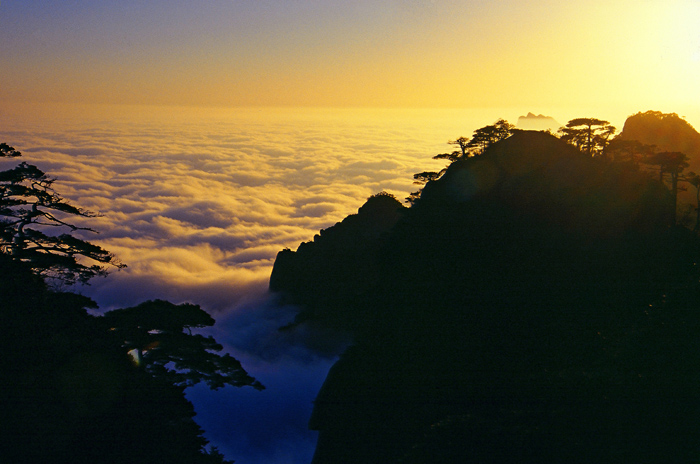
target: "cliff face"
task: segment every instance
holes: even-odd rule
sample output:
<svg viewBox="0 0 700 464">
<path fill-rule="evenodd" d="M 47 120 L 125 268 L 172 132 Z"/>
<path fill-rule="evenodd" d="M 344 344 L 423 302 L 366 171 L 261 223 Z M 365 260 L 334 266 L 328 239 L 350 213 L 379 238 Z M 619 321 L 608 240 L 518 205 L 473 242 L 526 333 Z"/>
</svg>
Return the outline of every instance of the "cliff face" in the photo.
<svg viewBox="0 0 700 464">
<path fill-rule="evenodd" d="M 636 140 L 648 145 L 656 145 L 660 151 L 677 151 L 682 152 L 692 158 L 700 158 L 700 134 L 686 121 L 674 113 L 663 113 L 656 111 L 648 111 L 630 116 L 625 122 L 620 138 L 627 140 Z"/>
<path fill-rule="evenodd" d="M 696 375 L 687 376 L 688 367 L 700 360 L 698 352 L 677 341 L 691 336 L 687 328 L 700 326 L 693 318 L 677 321 L 673 308 L 688 307 L 697 293 L 695 238 L 668 226 L 668 191 L 645 175 L 593 160 L 546 133 L 520 132 L 488 149 L 483 155 L 453 163 L 443 177 L 426 185 L 420 200 L 409 210 L 383 199 L 387 207 L 363 209 L 309 243 L 279 254 L 270 287 L 302 305 L 299 322 L 307 320 L 353 332 L 355 343 L 333 367 L 316 400 L 310 427 L 320 431 L 314 464 L 370 463 L 521 462 L 662 462 L 647 459 L 678 449 L 679 463 L 700 450 L 692 423 L 698 411 L 676 402 L 695 388 Z"/>
<path fill-rule="evenodd" d="M 305 309 L 298 314 L 296 322 L 320 321 L 329 326 L 343 330 L 354 329 L 365 323 L 365 318 L 357 316 L 361 309 L 346 307 L 342 302 L 354 300 L 359 293 L 368 291 L 379 278 L 380 269 L 377 260 L 377 254 L 388 232 L 404 214 L 406 208 L 391 195 L 379 194 L 369 198 L 356 214 L 348 216 L 341 222 L 320 232 L 311 242 L 302 243 L 296 251 L 286 250 L 279 252 L 275 261 L 270 280 L 270 290 L 284 295 L 290 302 L 303 304 Z"/>
<path fill-rule="evenodd" d="M 648 111 L 630 116 L 625 122 L 623 130 L 616 139 L 624 141 L 636 141 L 646 145 L 654 146 L 656 152 L 681 152 L 687 156 L 689 166 L 680 174 L 684 175 L 691 172 L 700 173 L 700 134 L 686 121 L 674 113 L 663 113 L 656 111 Z M 691 224 L 697 220 L 700 225 L 700 219 L 696 214 L 697 201 L 695 188 L 686 183 L 682 183 L 682 187 L 678 193 L 678 215 L 681 221 Z"/>
<path fill-rule="evenodd" d="M 618 137 L 623 140 L 635 140 L 647 145 L 655 145 L 658 151 L 682 152 L 688 156 L 690 166 L 686 171 L 700 172 L 700 134 L 686 121 L 674 113 L 663 113 L 656 111 L 648 111 L 630 116 L 626 121 L 622 131 Z"/>
</svg>

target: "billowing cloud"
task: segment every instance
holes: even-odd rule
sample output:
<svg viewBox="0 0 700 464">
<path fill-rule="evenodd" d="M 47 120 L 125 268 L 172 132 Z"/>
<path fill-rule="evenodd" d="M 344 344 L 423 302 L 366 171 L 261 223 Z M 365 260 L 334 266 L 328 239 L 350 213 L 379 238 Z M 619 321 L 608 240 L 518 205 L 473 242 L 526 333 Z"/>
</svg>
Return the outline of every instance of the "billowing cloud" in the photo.
<svg viewBox="0 0 700 464">
<path fill-rule="evenodd" d="M 451 148 L 444 143 L 504 115 L 490 114 L 464 126 L 465 117 L 445 118 L 454 112 L 395 113 L 353 112 L 270 110 L 263 116 L 241 110 L 208 114 L 171 109 L 156 116 L 145 109 L 124 116 L 26 118 L 0 114 L 0 139 L 23 151 L 23 161 L 36 165 L 57 179 L 55 188 L 75 205 L 101 213 L 101 217 L 75 221 L 100 231 L 84 237 L 115 253 L 129 267 L 77 290 L 97 300 L 102 310 L 131 306 L 152 298 L 198 303 L 218 320 L 210 332 L 268 388 L 263 392 L 229 389 L 214 393 L 198 387 L 189 392 L 208 437 L 230 458 L 242 464 L 309 462 L 316 436 L 306 429 L 312 401 L 331 363 L 349 340 L 303 327 L 281 332 L 277 329 L 293 320 L 295 308 L 279 306 L 266 289 L 276 254 L 285 247 L 293 248 L 356 211 L 370 195 L 386 190 L 402 199 L 415 188 L 411 174 L 444 166 L 430 157 Z M 19 161 L 0 159 L 0 170 L 14 166 Z"/>
<path fill-rule="evenodd" d="M 445 149 L 447 128 L 437 128 L 428 111 L 420 117 L 402 118 L 399 111 L 389 119 L 369 111 L 332 114 L 327 111 L 269 112 L 269 119 L 240 110 L 227 113 L 195 113 L 189 121 L 183 109 L 169 116 L 141 111 L 123 118 L 89 117 L 56 118 L 30 127 L 4 121 L 2 139 L 22 151 L 24 161 L 35 164 L 57 179 L 56 189 L 76 205 L 102 213 L 102 217 L 79 222 L 101 232 L 85 237 L 114 252 L 130 267 L 81 290 L 96 299 L 104 309 L 133 303 L 134 296 L 196 302 L 218 312 L 239 301 L 233 294 L 248 292 L 251 286 L 264 289 L 276 252 L 286 247 L 293 247 L 357 210 L 368 196 L 386 189 L 403 199 L 413 188 L 412 174 L 437 165 L 430 156 Z M 454 138 L 471 130 L 455 129 L 448 138 Z M 119 292 L 116 287 L 129 284 L 130 292 Z M 432 129 L 437 135 L 421 137 Z"/>
</svg>

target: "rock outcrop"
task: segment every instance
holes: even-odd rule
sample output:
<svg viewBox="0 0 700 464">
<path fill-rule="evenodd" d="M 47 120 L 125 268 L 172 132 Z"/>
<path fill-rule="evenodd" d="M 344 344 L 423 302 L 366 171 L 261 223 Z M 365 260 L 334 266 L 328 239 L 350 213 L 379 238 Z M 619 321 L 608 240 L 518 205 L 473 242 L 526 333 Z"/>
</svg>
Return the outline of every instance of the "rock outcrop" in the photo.
<svg viewBox="0 0 700 464">
<path fill-rule="evenodd" d="M 321 230 L 311 242 L 302 243 L 295 252 L 286 248 L 277 254 L 270 280 L 270 290 L 282 294 L 292 303 L 301 303 L 305 308 L 296 316 L 296 322 L 318 322 L 342 330 L 354 330 L 368 322 L 361 308 L 347 307 L 344 302 L 354 301 L 359 293 L 368 291 L 380 278 L 380 267 L 377 261 L 379 251 L 387 234 L 407 210 L 396 198 L 388 194 L 380 193 L 369 198 L 356 214 L 351 215 L 328 229 Z"/>
<path fill-rule="evenodd" d="M 657 111 L 648 111 L 643 113 L 638 113 L 628 117 L 619 136 L 622 140 L 636 140 L 644 144 L 656 146 L 659 151 L 676 151 L 684 153 L 691 159 L 691 166 L 700 166 L 700 134 L 686 121 L 674 113 L 664 113 Z"/>
<path fill-rule="evenodd" d="M 694 425 L 700 409 L 686 399 L 695 397 L 700 357 L 694 338 L 700 319 L 690 310 L 698 293 L 697 238 L 668 224 L 668 191 L 648 175 L 594 160 L 547 133 L 521 131 L 489 148 L 483 155 L 454 162 L 440 179 L 427 184 L 419 201 L 408 210 L 385 198 L 377 210 L 371 204 L 294 252 L 280 252 L 270 287 L 301 306 L 299 322 L 310 321 L 353 332 L 355 342 L 331 370 L 317 398 L 310 426 L 320 431 L 313 464 L 376 463 L 545 463 L 688 462 L 700 453 L 700 438 Z"/>
</svg>

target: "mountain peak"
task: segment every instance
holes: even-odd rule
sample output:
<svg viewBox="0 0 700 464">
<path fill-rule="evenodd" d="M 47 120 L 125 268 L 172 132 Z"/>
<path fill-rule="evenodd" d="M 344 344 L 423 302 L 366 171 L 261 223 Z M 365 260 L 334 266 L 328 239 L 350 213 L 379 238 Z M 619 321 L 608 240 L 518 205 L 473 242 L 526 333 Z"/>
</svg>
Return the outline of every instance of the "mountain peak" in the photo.
<svg viewBox="0 0 700 464">
<path fill-rule="evenodd" d="M 515 127 L 525 130 L 545 130 L 556 131 L 561 125 L 553 117 L 540 114 L 536 115 L 529 111 L 526 116 L 520 116 Z"/>
</svg>

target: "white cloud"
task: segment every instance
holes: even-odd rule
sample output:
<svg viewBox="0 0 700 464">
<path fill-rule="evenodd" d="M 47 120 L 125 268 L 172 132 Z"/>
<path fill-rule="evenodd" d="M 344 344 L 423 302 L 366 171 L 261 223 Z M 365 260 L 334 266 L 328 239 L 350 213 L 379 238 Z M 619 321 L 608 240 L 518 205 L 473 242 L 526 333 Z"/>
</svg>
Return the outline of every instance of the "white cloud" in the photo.
<svg viewBox="0 0 700 464">
<path fill-rule="evenodd" d="M 154 116 L 136 111 L 128 118 L 90 117 L 45 119 L 32 125 L 2 121 L 5 131 L 0 138 L 23 152 L 23 161 L 35 164 L 57 179 L 56 189 L 76 205 L 102 213 L 103 217 L 80 222 L 101 231 L 86 237 L 115 253 L 130 267 L 82 290 L 104 306 L 132 305 L 135 297 L 194 301 L 218 310 L 231 306 L 241 292 L 265 288 L 276 252 L 286 247 L 295 249 L 300 242 L 311 240 L 315 234 L 357 211 L 368 196 L 386 189 L 402 199 L 414 189 L 412 173 L 443 166 L 431 159 L 432 155 L 449 149 L 445 142 L 474 129 L 444 125 L 445 117 L 432 118 L 430 112 L 405 118 L 398 112 L 388 119 L 369 112 L 349 112 L 327 119 L 328 112 L 270 112 L 267 120 L 258 113 L 249 118 L 243 111 L 194 115 L 188 120 L 182 109 L 176 116 Z M 494 114 L 482 119 L 484 124 L 502 115 Z M 1 167 L 17 162 L 3 159 Z M 118 292 L 118 285 L 130 287 Z"/>
<path fill-rule="evenodd" d="M 296 308 L 280 307 L 273 295 L 267 294 L 269 276 L 277 253 L 285 247 L 296 249 L 299 244 L 356 211 L 370 195 L 386 189 L 401 199 L 414 189 L 412 173 L 443 167 L 430 157 L 450 149 L 445 143 L 505 115 L 489 114 L 466 128 L 455 112 L 389 113 L 309 111 L 297 114 L 288 110 L 249 114 L 242 110 L 191 114 L 181 110 L 156 111 L 134 108 L 127 118 L 123 109 L 96 117 L 84 114 L 64 118 L 47 108 L 45 119 L 0 113 L 0 139 L 23 152 L 23 161 L 37 165 L 57 179 L 55 189 L 77 206 L 101 212 L 104 216 L 77 222 L 101 231 L 85 237 L 113 252 L 129 267 L 78 290 L 97 300 L 103 310 L 134 305 L 153 298 L 198 303 L 218 321 L 210 331 L 268 390 L 228 389 L 213 393 L 199 387 L 187 390 L 197 409 L 197 419 L 215 444 L 238 462 L 288 462 L 294 455 L 297 462 L 309 462 L 316 436 L 306 429 L 312 401 L 331 363 L 348 341 L 305 326 L 279 333 L 278 328 L 292 321 Z M 0 170 L 16 165 L 18 161 L 0 159 Z"/>
</svg>

